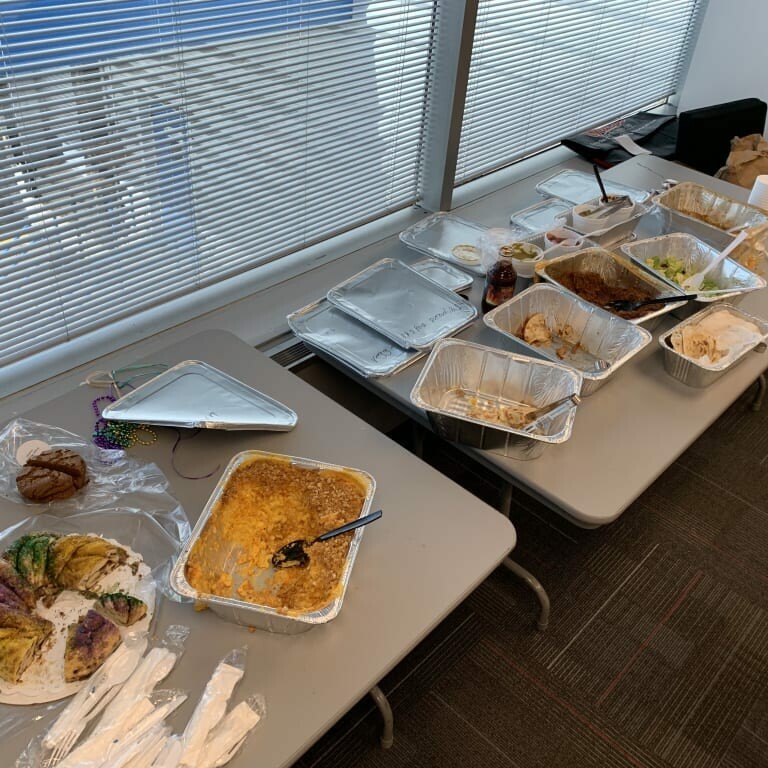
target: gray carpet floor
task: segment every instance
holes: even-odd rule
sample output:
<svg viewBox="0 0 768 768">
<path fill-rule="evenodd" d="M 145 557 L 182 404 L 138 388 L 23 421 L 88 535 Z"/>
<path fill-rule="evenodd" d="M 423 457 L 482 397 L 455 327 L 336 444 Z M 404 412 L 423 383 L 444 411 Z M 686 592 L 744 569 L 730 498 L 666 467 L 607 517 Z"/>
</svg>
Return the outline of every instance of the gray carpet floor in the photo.
<svg viewBox="0 0 768 768">
<path fill-rule="evenodd" d="M 768 768 L 768 403 L 760 414 L 750 411 L 751 389 L 611 526 L 594 531 L 579 530 L 526 496 L 516 496 L 512 515 L 520 540 L 514 557 L 541 579 L 553 602 L 551 629 L 542 634 L 534 629 L 536 606 L 532 595 L 504 569 L 497 570 L 381 683 L 395 711 L 395 745 L 387 752 L 378 747 L 379 715 L 368 698 L 361 701 L 296 764 L 295 768 L 409 768 L 417 766 L 519 768 Z M 427 439 L 425 458 L 493 505 L 500 490 L 493 478 L 451 449 Z"/>
</svg>

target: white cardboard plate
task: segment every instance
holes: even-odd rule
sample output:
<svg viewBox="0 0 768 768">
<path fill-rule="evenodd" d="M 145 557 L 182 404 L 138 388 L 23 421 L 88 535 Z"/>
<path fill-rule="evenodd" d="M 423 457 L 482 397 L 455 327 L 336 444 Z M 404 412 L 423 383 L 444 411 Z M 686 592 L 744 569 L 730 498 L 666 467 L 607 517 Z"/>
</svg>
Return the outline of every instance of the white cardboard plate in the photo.
<svg viewBox="0 0 768 768">
<path fill-rule="evenodd" d="M 22 705 L 51 702 L 73 695 L 87 683 L 87 679 L 71 683 L 65 682 L 63 676 L 63 660 L 68 627 L 91 608 L 96 601 L 71 590 L 64 590 L 50 608 L 45 608 L 40 601 L 34 613 L 54 623 L 54 631 L 46 642 L 42 656 L 27 669 L 20 683 L 10 683 L 0 679 L 0 703 Z M 138 572 L 134 575 L 129 565 L 121 566 L 105 576 L 95 590 L 103 594 L 116 591 L 124 591 L 141 599 L 148 605 L 147 615 L 140 621 L 129 627 L 118 627 L 124 639 L 128 633 L 142 634 L 148 631 L 155 608 L 155 584 L 149 567 L 134 550 L 112 539 L 100 537 L 125 549 L 128 553 L 130 562 L 140 561 Z"/>
</svg>

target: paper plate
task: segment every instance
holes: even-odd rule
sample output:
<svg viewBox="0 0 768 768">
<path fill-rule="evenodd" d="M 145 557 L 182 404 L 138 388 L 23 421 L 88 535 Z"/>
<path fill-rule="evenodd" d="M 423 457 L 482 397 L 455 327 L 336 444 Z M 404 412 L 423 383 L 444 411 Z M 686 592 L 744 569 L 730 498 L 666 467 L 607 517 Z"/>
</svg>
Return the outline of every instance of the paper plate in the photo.
<svg viewBox="0 0 768 768">
<path fill-rule="evenodd" d="M 87 679 L 67 684 L 63 677 L 64 653 L 68 627 L 86 613 L 95 604 L 95 599 L 88 598 L 75 591 L 64 590 L 49 608 L 44 608 L 39 600 L 34 614 L 52 622 L 55 628 L 46 643 L 41 657 L 26 670 L 20 683 L 10 683 L 0 679 L 0 704 L 24 705 L 51 702 L 73 695 L 87 683 Z M 122 591 L 142 599 L 147 605 L 147 616 L 129 627 L 118 627 L 123 638 L 129 633 L 147 633 L 151 622 L 155 605 L 155 584 L 149 567 L 135 551 L 121 543 L 106 537 L 100 537 L 123 548 L 129 554 L 129 562 L 104 576 L 95 589 L 102 594 Z M 137 572 L 133 573 L 130 563 L 139 563 Z"/>
</svg>

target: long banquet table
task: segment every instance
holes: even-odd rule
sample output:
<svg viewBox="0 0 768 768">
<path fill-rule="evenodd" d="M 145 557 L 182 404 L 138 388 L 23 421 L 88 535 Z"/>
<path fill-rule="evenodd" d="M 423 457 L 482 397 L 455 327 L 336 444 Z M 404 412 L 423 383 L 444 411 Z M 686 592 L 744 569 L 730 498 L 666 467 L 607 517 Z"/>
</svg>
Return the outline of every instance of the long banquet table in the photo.
<svg viewBox="0 0 768 768">
<path fill-rule="evenodd" d="M 768 355 L 754 353 L 708 389 L 694 389 L 667 375 L 657 336 L 679 321 L 667 315 L 654 331 L 654 340 L 599 390 L 583 400 L 578 409 L 572 436 L 565 444 L 548 447 L 540 458 L 530 461 L 510 459 L 490 451 L 458 446 L 474 459 L 487 466 L 508 484 L 502 503 L 508 513 L 512 488 L 519 488 L 536 497 L 578 526 L 592 528 L 611 523 L 749 387 L 753 386 L 768 365 Z M 664 179 L 691 180 L 743 201 L 749 191 L 653 156 L 639 156 L 606 172 L 604 177 L 644 189 L 660 189 Z M 490 226 L 504 226 L 512 213 L 541 199 L 527 180 L 454 211 L 463 218 Z M 428 426 L 426 414 L 410 402 L 410 393 L 425 362 L 421 361 L 390 377 L 363 379 L 342 363 L 326 358 L 342 371 L 419 422 Z M 524 347 L 488 328 L 479 317 L 469 328 L 457 334 L 459 338 L 528 355 Z M 676 216 L 675 231 L 690 231 L 720 247 L 729 242 L 727 235 Z M 746 296 L 739 306 L 759 317 L 768 318 L 768 288 Z M 389 255 L 409 262 L 422 257 L 392 238 Z M 657 219 L 651 216 L 637 230 L 638 237 L 657 235 Z M 482 294 L 482 280 L 476 277 L 468 298 L 479 307 Z"/>
<path fill-rule="evenodd" d="M 367 469 L 377 481 L 374 503 L 385 511 L 382 519 L 365 531 L 341 612 L 333 622 L 290 636 L 254 631 L 223 621 L 210 611 L 196 612 L 191 605 L 163 600 L 155 616 L 154 637 L 159 639 L 170 624 L 187 625 L 191 631 L 184 654 L 163 688 L 184 688 L 191 696 L 174 717 L 175 731 L 184 726 L 216 663 L 231 649 L 247 645 L 247 672 L 233 698 L 238 701 L 257 691 L 266 697 L 267 716 L 231 764 L 234 768 L 257 765 L 269 768 L 288 766 L 358 700 L 370 691 L 385 717 L 388 706 L 376 684 L 396 664 L 507 556 L 515 545 L 515 532 L 508 520 L 347 411 L 233 335 L 222 331 L 206 331 L 151 355 L 147 362 L 172 364 L 189 359 L 203 360 L 286 404 L 298 413 L 299 423 L 292 432 L 206 431 L 183 443 L 175 459 L 185 475 L 203 475 L 218 464 L 220 468 L 208 479 L 183 479 L 171 466 L 172 431 L 159 428 L 157 444 L 131 449 L 131 455 L 157 463 L 171 482 L 171 490 L 194 523 L 228 460 L 239 451 L 251 448 L 311 458 Z M 58 426 L 88 437 L 93 427 L 92 399 L 102 393 L 83 385 L 22 415 L 36 422 Z M 3 736 L 4 765 L 10 765 L 31 737 L 51 722 L 53 716 L 33 707 L 25 711 L 25 726 Z M 0 520 L 4 527 L 25 518 L 30 508 L 0 499 Z M 0 704 L 0 729 L 5 730 L 10 707 Z M 96 363 L 99 369 L 114 368 L 109 357 Z M 13 406 L 13 398 L 6 402 L 5 417 Z"/>
</svg>

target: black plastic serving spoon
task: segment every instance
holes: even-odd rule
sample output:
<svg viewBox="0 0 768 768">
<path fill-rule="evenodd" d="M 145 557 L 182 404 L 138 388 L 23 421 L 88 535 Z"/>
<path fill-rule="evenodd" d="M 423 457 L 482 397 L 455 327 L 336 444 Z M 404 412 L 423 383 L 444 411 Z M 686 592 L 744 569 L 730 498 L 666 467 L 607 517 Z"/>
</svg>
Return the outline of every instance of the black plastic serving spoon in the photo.
<svg viewBox="0 0 768 768">
<path fill-rule="evenodd" d="M 601 192 L 600 200 L 606 208 L 604 209 L 599 209 L 595 217 L 602 218 L 618 209 L 632 204 L 632 200 L 627 195 L 615 196 L 613 202 L 611 202 L 604 184 L 597 164 L 593 163 L 592 167 Z"/>
<path fill-rule="evenodd" d="M 382 515 L 382 509 L 352 521 L 310 540 L 301 539 L 292 541 L 280 548 L 272 557 L 272 564 L 274 568 L 305 567 L 309 564 L 309 554 L 305 551 L 317 542 L 321 542 L 371 523 L 379 519 Z"/>
<path fill-rule="evenodd" d="M 592 165 L 593 171 L 599 186 L 601 193 L 601 201 L 605 204 L 609 203 L 609 199 L 602 179 L 597 164 L 593 163 Z"/>
<path fill-rule="evenodd" d="M 659 297 L 640 300 L 627 300 L 621 299 L 610 301 L 603 305 L 606 309 L 618 311 L 634 311 L 644 306 L 658 304 L 674 303 L 698 298 L 700 294 L 695 293 L 693 294 L 680 294 L 672 296 Z"/>
</svg>

